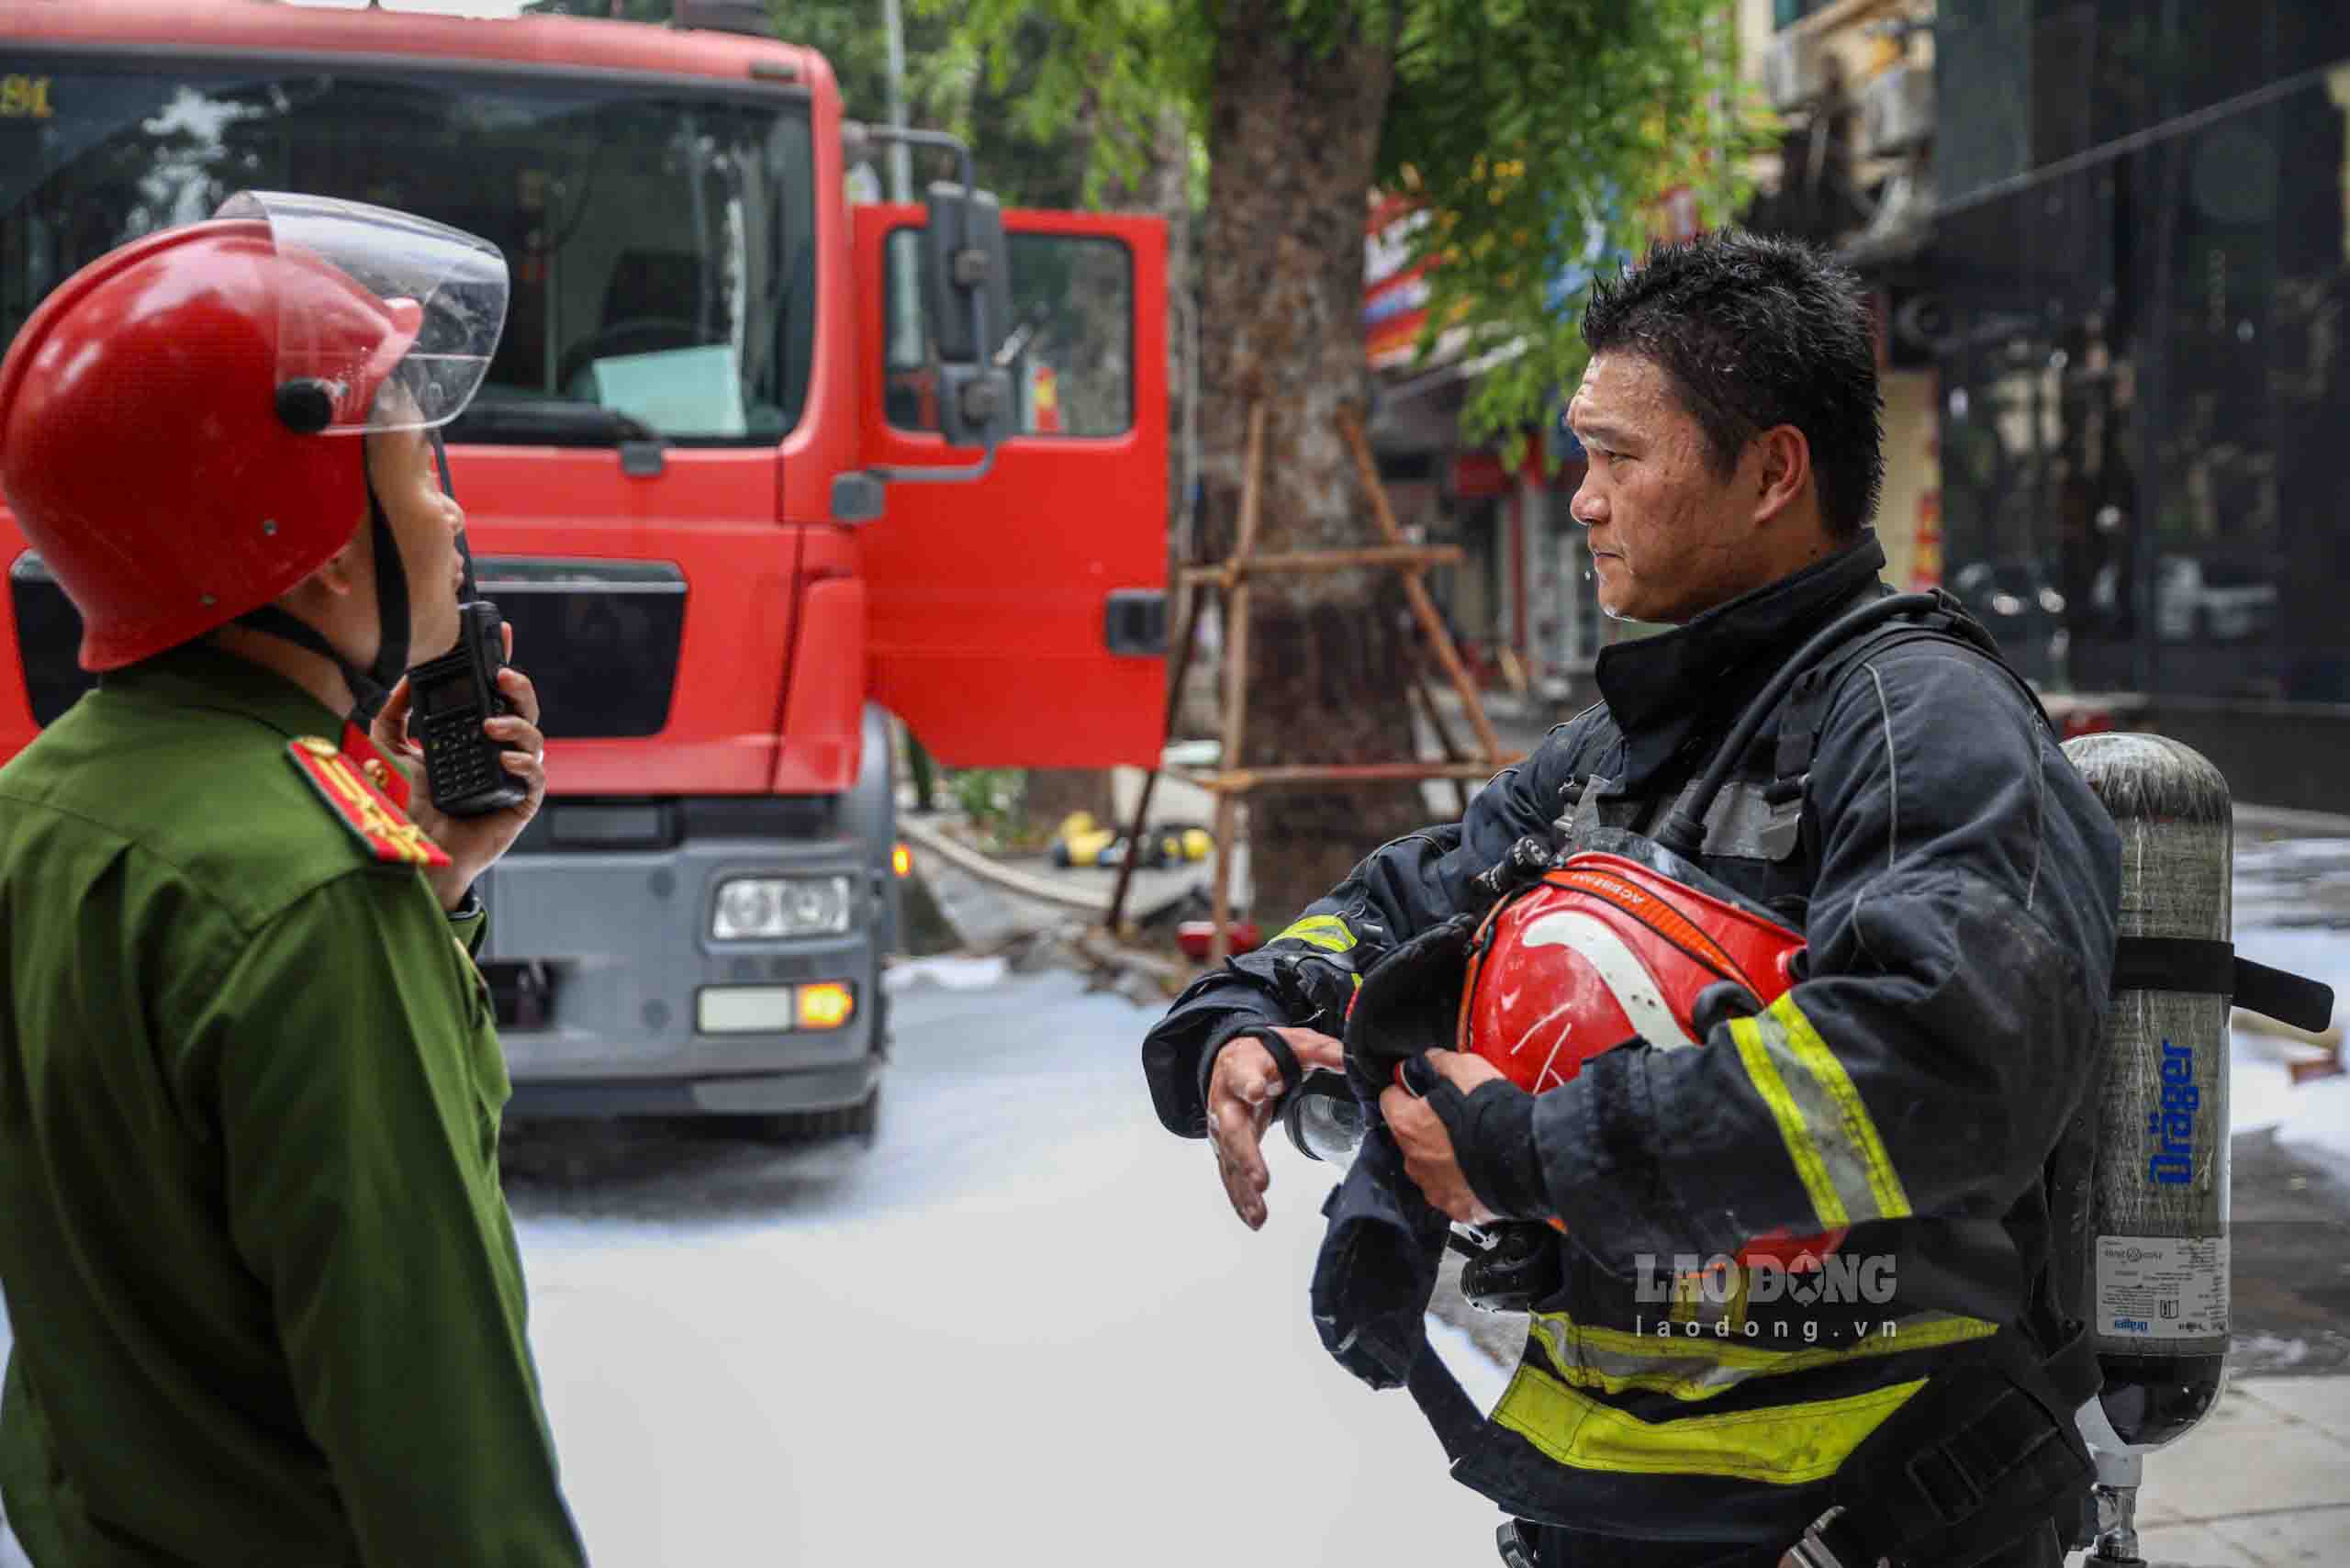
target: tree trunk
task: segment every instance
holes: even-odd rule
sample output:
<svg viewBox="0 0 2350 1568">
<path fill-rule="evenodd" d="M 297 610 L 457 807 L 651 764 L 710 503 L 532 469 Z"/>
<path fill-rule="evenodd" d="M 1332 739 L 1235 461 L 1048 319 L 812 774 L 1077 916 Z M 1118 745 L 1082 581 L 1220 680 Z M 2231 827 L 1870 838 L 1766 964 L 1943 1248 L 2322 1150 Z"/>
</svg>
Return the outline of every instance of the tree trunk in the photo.
<svg viewBox="0 0 2350 1568">
<path fill-rule="evenodd" d="M 1223 0 L 1217 23 L 1214 104 L 1208 135 L 1212 185 L 1202 257 L 1203 553 L 1226 554 L 1237 532 L 1248 407 L 1262 398 L 1269 413 L 1257 547 L 1263 550 L 1303 550 L 1372 543 L 1376 531 L 1337 420 L 1342 405 L 1361 406 L 1369 384 L 1361 321 L 1366 214 L 1378 138 L 1393 75 L 1393 38 L 1353 21 L 1314 43 L 1295 36 L 1285 0 Z M 1405 689 L 1408 647 L 1402 594 L 1393 573 L 1268 576 L 1253 587 L 1244 764 L 1403 760 L 1415 755 Z M 1270 790 L 1249 797 L 1253 915 L 1270 930 L 1341 878 L 1368 849 L 1426 819 L 1416 788 Z"/>
</svg>

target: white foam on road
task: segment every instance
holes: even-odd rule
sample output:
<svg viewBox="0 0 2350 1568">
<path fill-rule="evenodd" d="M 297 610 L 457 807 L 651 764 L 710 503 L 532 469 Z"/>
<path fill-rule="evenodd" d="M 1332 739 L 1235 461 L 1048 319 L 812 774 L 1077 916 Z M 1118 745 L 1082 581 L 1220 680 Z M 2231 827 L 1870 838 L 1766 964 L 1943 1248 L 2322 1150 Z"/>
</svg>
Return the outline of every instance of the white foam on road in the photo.
<svg viewBox="0 0 2350 1568">
<path fill-rule="evenodd" d="M 1001 956 L 977 957 L 952 954 L 893 960 L 884 971 L 883 988 L 894 992 L 914 986 L 932 985 L 949 990 L 983 990 L 1002 982 L 1007 974 L 1008 960 Z"/>
<path fill-rule="evenodd" d="M 1279 1149 L 1267 1230 L 1251 1235 L 1228 1212 L 1205 1147 L 1169 1137 L 1149 1115 L 1135 1047 L 1150 1014 L 1053 975 L 1011 980 L 994 993 L 901 992 L 898 1054 L 880 1146 L 866 1157 L 744 1154 L 661 1187 L 650 1213 L 625 1192 L 608 1215 L 521 1211 L 535 1341 L 568 1490 L 595 1557 L 608 1564 L 851 1563 L 944 1560 L 1127 1568 L 1243 1562 L 1481 1562 L 1489 1551 L 1495 1510 L 1447 1478 L 1441 1451 L 1406 1395 L 1361 1388 L 1322 1352 L 1304 1305 L 1327 1172 Z M 1501 1375 L 1470 1346 L 1443 1347 L 1488 1405 Z"/>
</svg>

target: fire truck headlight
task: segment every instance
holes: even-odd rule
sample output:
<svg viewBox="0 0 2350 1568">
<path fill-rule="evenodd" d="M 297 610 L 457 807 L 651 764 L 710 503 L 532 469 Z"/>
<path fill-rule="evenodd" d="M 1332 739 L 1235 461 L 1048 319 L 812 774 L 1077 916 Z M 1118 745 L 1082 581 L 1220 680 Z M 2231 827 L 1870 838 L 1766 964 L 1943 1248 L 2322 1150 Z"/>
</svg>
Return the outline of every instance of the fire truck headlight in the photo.
<svg viewBox="0 0 2350 1568">
<path fill-rule="evenodd" d="M 840 934 L 848 930 L 852 910 L 852 879 L 838 875 L 810 878 L 744 878 L 728 879 L 720 885 L 713 908 L 711 935 L 715 940 L 769 940 Z"/>
</svg>

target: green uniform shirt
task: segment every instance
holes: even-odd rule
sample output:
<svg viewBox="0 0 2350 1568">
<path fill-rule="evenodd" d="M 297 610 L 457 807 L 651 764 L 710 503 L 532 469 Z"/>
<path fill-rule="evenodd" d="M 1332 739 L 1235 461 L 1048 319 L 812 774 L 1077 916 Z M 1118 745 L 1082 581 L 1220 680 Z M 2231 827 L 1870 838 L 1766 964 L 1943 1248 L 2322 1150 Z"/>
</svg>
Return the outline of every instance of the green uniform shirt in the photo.
<svg viewBox="0 0 2350 1568">
<path fill-rule="evenodd" d="M 449 920 L 415 867 L 381 863 L 288 757 L 290 738 L 341 735 L 342 722 L 297 688 L 250 662 L 196 645 L 107 678 L 0 772 L 0 1276 L 16 1339 L 0 1412 L 0 1492 L 13 1527 L 39 1568 L 128 1565 L 574 1564 L 584 1555 L 563 1501 L 525 1332 L 525 1283 L 496 1167 L 497 1126 L 509 1088 L 486 986 L 470 958 L 484 922 Z"/>
</svg>

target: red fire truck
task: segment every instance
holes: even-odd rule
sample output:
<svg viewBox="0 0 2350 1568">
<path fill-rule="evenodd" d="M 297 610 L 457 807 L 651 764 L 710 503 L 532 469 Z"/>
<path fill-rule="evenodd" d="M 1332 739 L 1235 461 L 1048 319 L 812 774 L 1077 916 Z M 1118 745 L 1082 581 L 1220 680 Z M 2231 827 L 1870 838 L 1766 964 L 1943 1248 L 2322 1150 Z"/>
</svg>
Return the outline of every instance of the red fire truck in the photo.
<svg viewBox="0 0 2350 1568">
<path fill-rule="evenodd" d="M 1012 210 L 950 181 L 923 207 L 851 204 L 849 173 L 867 144 L 818 53 L 722 24 L 663 26 L 544 16 L 488 19 L 236 0 L 0 0 L 0 348 L 54 283 L 130 236 L 203 217 L 247 187 L 342 196 L 408 209 L 491 239 L 508 258 L 514 298 L 488 383 L 447 438 L 482 577 L 544 700 L 552 795 L 482 890 L 494 913 L 486 956 L 521 1113 L 683 1112 L 780 1116 L 870 1133 L 886 1036 L 879 968 L 896 925 L 888 714 L 949 765 L 1098 766 L 1150 759 L 1160 738 L 1166 484 L 1163 229 L 1147 219 Z M 0 759 L 84 690 L 73 610 L 0 510 L 1 608 L 14 677 L 0 676 Z"/>
</svg>

